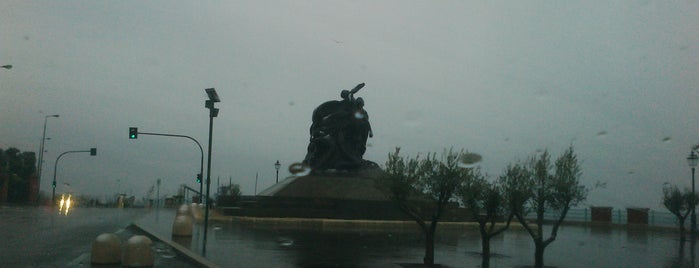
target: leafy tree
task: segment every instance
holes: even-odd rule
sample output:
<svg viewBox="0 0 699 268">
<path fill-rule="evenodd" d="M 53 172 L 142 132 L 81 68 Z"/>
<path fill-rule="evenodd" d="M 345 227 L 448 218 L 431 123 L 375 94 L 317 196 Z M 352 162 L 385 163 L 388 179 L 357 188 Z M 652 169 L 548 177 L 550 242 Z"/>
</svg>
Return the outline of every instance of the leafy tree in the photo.
<svg viewBox="0 0 699 268">
<path fill-rule="evenodd" d="M 35 153 L 31 152 L 21 152 L 15 148 L 9 148 L 5 151 L 0 150 L 0 175 L 5 175 L 0 177 L 8 180 L 7 185 L 9 189 L 8 194 L 8 201 L 13 202 L 24 202 L 28 201 L 29 187 L 29 179 L 34 175 L 36 160 Z M 0 183 L 0 187 L 4 185 L 4 182 Z"/>
<path fill-rule="evenodd" d="M 671 213 L 677 217 L 680 230 L 680 240 L 685 242 L 685 234 L 686 230 L 684 224 L 691 211 L 691 208 L 696 205 L 698 196 L 686 188 L 682 191 L 676 186 L 671 186 L 667 183 L 663 188 L 663 204 Z"/>
<path fill-rule="evenodd" d="M 416 222 L 420 227 L 425 237 L 425 255 L 423 261 L 425 265 L 434 265 L 434 242 L 437 225 L 444 212 L 447 205 L 455 196 L 455 191 L 460 188 L 470 175 L 471 169 L 459 167 L 459 160 L 466 154 L 462 151 L 457 153 L 452 150 L 445 151 L 439 161 L 434 154 L 428 153 L 426 157 L 421 159 L 419 155 L 413 158 L 404 158 L 399 155 L 400 148 L 396 148 L 395 152 L 389 154 L 380 183 L 388 194 L 390 199 L 397 205 L 399 209 Z"/>
<path fill-rule="evenodd" d="M 231 196 L 238 197 L 242 195 L 239 184 L 234 183 L 226 186 L 221 186 L 219 189 L 220 193 L 219 194 L 223 196 Z"/>
<path fill-rule="evenodd" d="M 586 199 L 589 189 L 579 183 L 582 172 L 575 153 L 571 145 L 551 166 L 549 152 L 545 151 L 537 157 L 532 157 L 527 164 L 509 165 L 501 179 L 509 207 L 514 216 L 529 234 L 535 243 L 535 267 L 539 268 L 543 267 L 544 253 L 545 248 L 557 238 L 559 228 L 570 208 L 575 206 Z M 549 238 L 544 238 L 544 213 L 548 210 L 558 212 L 558 216 L 552 223 Z M 535 226 L 530 226 L 525 217 L 528 212 L 535 212 Z"/>
<path fill-rule="evenodd" d="M 466 207 L 472 213 L 472 217 L 478 224 L 481 237 L 482 255 L 482 263 L 481 267 L 485 268 L 489 267 L 490 253 L 490 242 L 491 238 L 500 234 L 508 229 L 513 216 L 513 214 L 507 212 L 501 189 L 497 184 L 488 182 L 478 169 L 476 169 L 458 192 L 462 202 Z M 497 227 L 496 222 L 503 219 L 503 217 L 509 213 L 504 226 Z"/>
</svg>

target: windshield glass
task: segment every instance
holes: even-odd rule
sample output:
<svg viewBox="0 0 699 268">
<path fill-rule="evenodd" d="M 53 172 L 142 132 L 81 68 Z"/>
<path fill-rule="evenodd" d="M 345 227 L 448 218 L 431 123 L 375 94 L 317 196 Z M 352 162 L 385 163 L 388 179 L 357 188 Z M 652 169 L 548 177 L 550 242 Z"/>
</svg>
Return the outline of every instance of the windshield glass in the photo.
<svg viewBox="0 0 699 268">
<path fill-rule="evenodd" d="M 698 143 L 699 4 L 694 1 L 639 1 L 615 2 L 560 2 L 498 1 L 494 2 L 352 1 L 229 1 L 214 3 L 175 1 L 3 1 L 0 5 L 0 125 L 0 148 L 5 152 L 32 153 L 29 169 L 17 178 L 34 174 L 37 179 L 17 192 L 8 176 L 2 202 L 50 204 L 72 199 L 69 215 L 67 202 L 63 213 L 69 217 L 82 206 L 116 204 L 139 207 L 201 203 L 208 191 L 212 200 L 221 196 L 243 196 L 222 207 L 245 208 L 239 200 L 276 195 L 313 197 L 316 206 L 341 206 L 326 200 L 347 199 L 390 203 L 397 196 L 373 186 L 375 181 L 337 182 L 335 177 L 352 177 L 354 167 L 386 171 L 391 153 L 403 160 L 430 158 L 446 161 L 449 152 L 468 154 L 458 170 L 479 173 L 485 183 L 503 183 L 509 167 L 536 168 L 528 164 L 548 154 L 550 175 L 555 176 L 557 161 L 570 150 L 580 168 L 575 183 L 585 189 L 583 198 L 572 200 L 569 217 L 592 221 L 592 207 L 609 208 L 610 221 L 625 225 L 639 210 L 649 225 L 665 225 L 674 232 L 679 222 L 663 203 L 664 188 L 693 189 L 694 169 L 686 160 Z M 533 263 L 534 245 L 520 256 L 514 248 L 499 251 L 518 265 Z M 363 202 L 351 217 L 391 220 L 402 218 L 379 219 L 383 211 Z M 422 233 L 416 229 L 413 249 L 415 259 L 388 260 L 392 263 L 422 263 Z M 270 204 L 293 218 L 293 201 Z M 467 209 L 467 201 L 455 191 L 450 206 Z M 354 236 L 343 233 L 308 237 L 322 241 Z M 546 218 L 561 215 L 563 206 L 550 204 Z M 345 253 L 332 253 L 329 262 L 347 263 Z M 260 232 L 262 237 L 290 238 L 296 234 Z M 299 178 L 310 178 L 302 189 L 289 188 Z M 416 190 L 429 197 L 432 187 L 422 183 Z M 674 250 L 657 258 L 675 258 L 677 243 L 668 242 Z M 220 215 L 235 216 L 237 212 L 219 210 Z M 534 210 L 530 202 L 522 204 L 531 214 Z M 509 213 L 504 212 L 497 221 L 506 221 Z M 411 229 L 420 227 L 408 217 Z M 11 174 L 8 163 L 2 174 Z M 294 263 L 313 265 L 305 259 Z M 304 195 L 317 187 L 316 195 Z M 95 147 L 99 154 L 86 154 Z M 571 252 L 574 246 L 559 246 Z M 579 193 L 557 193 L 570 197 Z M 519 226 L 515 214 L 511 224 Z"/>
</svg>

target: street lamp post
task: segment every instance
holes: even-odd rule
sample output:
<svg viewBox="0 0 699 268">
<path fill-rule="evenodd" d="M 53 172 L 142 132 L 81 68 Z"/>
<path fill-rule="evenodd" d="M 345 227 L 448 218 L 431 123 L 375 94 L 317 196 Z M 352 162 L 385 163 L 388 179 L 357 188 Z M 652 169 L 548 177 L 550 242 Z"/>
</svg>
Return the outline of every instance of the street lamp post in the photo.
<svg viewBox="0 0 699 268">
<path fill-rule="evenodd" d="M 274 166 L 276 170 L 276 183 L 278 183 L 279 175 L 279 170 L 281 166 L 280 162 L 279 161 L 278 159 L 275 164 L 274 165 Z"/>
<path fill-rule="evenodd" d="M 696 194 L 695 191 L 695 168 L 697 165 L 699 158 L 693 149 L 687 159 L 687 160 L 692 172 L 692 205 L 691 210 L 692 208 L 691 215 L 691 230 L 692 240 L 694 240 L 696 236 L 696 214 L 695 210 L 696 206 L 696 200 L 694 200 Z"/>
<path fill-rule="evenodd" d="M 161 178 L 157 179 L 157 187 L 156 204 L 156 209 L 159 209 L 160 206 L 159 191 L 161 183 L 161 179 L 159 179 Z"/>
<path fill-rule="evenodd" d="M 205 108 L 209 109 L 210 112 L 209 115 L 210 120 L 209 125 L 208 157 L 207 169 L 206 186 L 206 197 L 204 231 L 202 251 L 202 255 L 206 256 L 207 235 L 210 204 L 209 200 L 210 188 L 211 164 L 212 139 L 213 125 L 213 118 L 218 116 L 219 109 L 214 107 L 215 103 L 220 102 L 220 99 L 216 92 L 214 88 L 206 88 L 205 91 L 209 99 L 205 101 Z"/>
<path fill-rule="evenodd" d="M 54 115 L 49 115 L 45 116 L 45 120 L 43 128 L 43 132 L 41 141 L 40 145 L 40 149 L 38 157 L 37 166 L 37 178 L 39 187 L 40 189 L 41 182 L 41 178 L 43 166 L 43 159 L 46 136 L 46 132 L 47 120 L 50 117 L 60 117 L 58 116 L 60 115 L 56 114 Z"/>
<path fill-rule="evenodd" d="M 2 65 L 1 67 L 0 65 L 1 68 L 8 69 L 8 70 L 12 68 L 14 66 L 10 65 Z"/>
<path fill-rule="evenodd" d="M 58 162 L 62 156 L 70 153 L 74 153 L 89 152 L 91 156 L 95 156 L 96 154 L 96 148 L 91 148 L 90 150 L 72 151 L 68 151 L 64 152 L 58 156 L 55 162 L 54 171 L 53 181 L 52 186 L 53 190 L 52 191 L 52 207 L 55 206 L 55 192 L 56 184 L 57 166 Z"/>
</svg>

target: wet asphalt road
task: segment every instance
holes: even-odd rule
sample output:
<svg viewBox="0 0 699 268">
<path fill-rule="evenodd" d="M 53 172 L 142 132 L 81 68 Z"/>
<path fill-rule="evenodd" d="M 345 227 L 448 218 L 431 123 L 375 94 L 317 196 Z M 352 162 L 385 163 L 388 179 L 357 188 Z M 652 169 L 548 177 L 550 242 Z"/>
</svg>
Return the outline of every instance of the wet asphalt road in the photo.
<svg viewBox="0 0 699 268">
<path fill-rule="evenodd" d="M 83 254 L 90 252 L 92 242 L 100 233 L 117 232 L 149 212 L 145 209 L 87 208 L 76 208 L 69 211 L 68 215 L 61 214 L 46 207 L 12 206 L 0 206 L 0 267 L 65 267 Z"/>
</svg>

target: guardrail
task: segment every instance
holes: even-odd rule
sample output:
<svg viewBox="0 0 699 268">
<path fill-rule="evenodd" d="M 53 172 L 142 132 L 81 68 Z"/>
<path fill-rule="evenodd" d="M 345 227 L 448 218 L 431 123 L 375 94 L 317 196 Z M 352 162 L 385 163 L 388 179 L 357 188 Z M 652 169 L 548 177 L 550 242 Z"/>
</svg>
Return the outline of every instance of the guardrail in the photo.
<svg viewBox="0 0 699 268">
<path fill-rule="evenodd" d="M 622 225 L 629 224 L 628 210 L 636 210 L 642 215 L 646 213 L 647 221 L 647 225 L 651 226 L 666 227 L 678 227 L 678 219 L 670 212 L 641 209 L 635 209 L 632 208 L 628 209 L 612 209 L 609 223 Z M 569 210 L 568 214 L 564 220 L 564 223 L 587 222 L 592 222 L 592 209 L 588 208 L 574 208 Z M 544 215 L 545 220 L 555 220 L 561 215 L 557 212 L 548 211 Z M 529 213 L 526 218 L 533 219 L 536 217 L 535 213 Z M 685 227 L 689 228 L 690 217 L 685 222 Z"/>
</svg>

